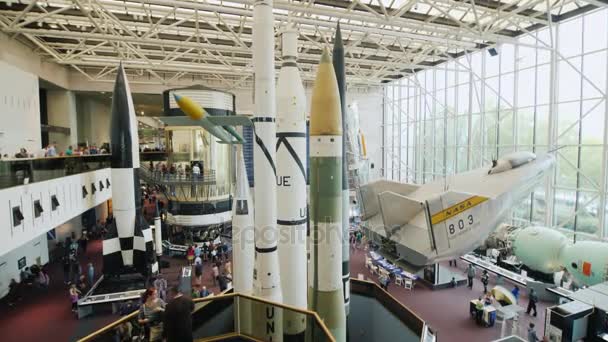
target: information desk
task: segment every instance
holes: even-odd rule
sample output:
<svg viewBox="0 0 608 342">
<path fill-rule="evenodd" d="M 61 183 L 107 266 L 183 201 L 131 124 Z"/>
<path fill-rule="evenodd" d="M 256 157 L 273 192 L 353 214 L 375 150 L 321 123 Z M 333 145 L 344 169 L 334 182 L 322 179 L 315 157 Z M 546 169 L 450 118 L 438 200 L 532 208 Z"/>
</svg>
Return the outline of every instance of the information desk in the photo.
<svg viewBox="0 0 608 342">
<path fill-rule="evenodd" d="M 173 244 L 167 240 L 163 240 L 162 244 L 163 246 L 163 250 L 168 252 L 169 255 L 173 257 L 176 256 L 186 256 L 187 251 L 188 247 L 183 245 L 179 245 Z"/>
<path fill-rule="evenodd" d="M 485 305 L 484 303 L 482 317 L 482 322 L 485 326 L 490 327 L 494 325 L 496 318 L 496 308 L 492 305 Z M 474 299 L 470 301 L 469 311 L 474 319 L 477 319 L 477 315 L 478 311 L 477 309 L 477 305 L 479 301 L 478 299 Z"/>
<path fill-rule="evenodd" d="M 415 274 L 410 273 L 395 265 L 391 263 L 385 258 L 381 255 L 373 251 L 369 253 L 373 265 L 383 268 L 389 272 L 402 277 L 413 280 L 417 280 L 419 277 Z"/>
<path fill-rule="evenodd" d="M 78 312 L 78 318 L 86 317 L 98 312 L 106 312 L 118 313 L 123 304 L 129 301 L 133 301 L 138 305 L 142 293 L 145 292 L 145 279 L 139 274 L 131 274 L 115 278 L 107 277 L 103 274 L 88 292 L 77 302 Z"/>
<path fill-rule="evenodd" d="M 477 257 L 471 254 L 467 254 L 460 257 L 460 259 L 464 261 L 472 264 L 493 273 L 501 276 L 506 279 L 519 285 L 525 288 L 528 281 L 532 281 L 533 279 L 529 277 L 513 272 L 504 269 L 496 265 L 490 261 Z"/>
<path fill-rule="evenodd" d="M 89 296 L 78 301 L 78 317 L 79 319 L 93 314 L 93 307 L 105 305 L 111 305 L 112 312 L 113 314 L 118 313 L 121 305 L 125 302 L 131 300 L 139 302 L 141 296 L 145 289 L 139 289 L 141 290 L 136 290 L 118 293 L 105 294 Z"/>
</svg>

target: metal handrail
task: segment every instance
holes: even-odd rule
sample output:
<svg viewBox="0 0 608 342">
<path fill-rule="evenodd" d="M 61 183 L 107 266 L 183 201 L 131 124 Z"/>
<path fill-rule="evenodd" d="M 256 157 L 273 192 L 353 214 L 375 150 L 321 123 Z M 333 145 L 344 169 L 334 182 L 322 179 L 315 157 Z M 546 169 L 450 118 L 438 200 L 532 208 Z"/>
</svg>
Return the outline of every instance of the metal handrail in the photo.
<svg viewBox="0 0 608 342">
<path fill-rule="evenodd" d="M 406 306 L 389 293 L 379 286 L 375 281 L 364 280 L 350 277 L 351 285 L 351 291 L 357 294 L 358 286 L 352 286 L 357 284 L 373 288 L 373 291 L 368 291 L 365 293 L 375 298 L 400 319 L 406 326 L 422 336 L 424 331 L 424 328 L 427 324 L 421 317 Z M 396 306 L 399 311 L 391 310 L 389 303 L 386 298 L 390 299 L 391 306 Z M 414 321 L 409 318 L 412 317 L 418 321 Z M 382 297 L 376 295 L 382 293 Z M 405 317 L 404 313 L 410 317 Z"/>
<path fill-rule="evenodd" d="M 261 298 L 241 293 L 226 293 L 228 290 L 219 295 L 193 299 L 194 304 L 199 303 L 209 302 L 217 300 L 232 299 L 239 297 L 261 303 L 307 315 L 312 316 L 318 325 L 323 331 L 329 342 L 335 342 L 335 339 L 316 312 L 287 305 L 271 301 Z M 94 341 L 95 338 L 117 327 L 124 322 L 134 319 L 139 313 L 139 309 L 102 328 L 78 340 L 78 342 L 83 342 Z M 195 312 L 201 309 L 203 308 L 198 308 Z"/>
</svg>

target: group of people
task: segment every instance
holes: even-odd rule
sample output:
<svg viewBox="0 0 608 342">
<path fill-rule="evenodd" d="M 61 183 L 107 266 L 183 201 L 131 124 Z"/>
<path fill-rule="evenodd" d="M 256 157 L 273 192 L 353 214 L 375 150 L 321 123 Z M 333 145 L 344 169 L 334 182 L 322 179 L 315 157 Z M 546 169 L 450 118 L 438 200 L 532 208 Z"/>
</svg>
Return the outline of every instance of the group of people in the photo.
<svg viewBox="0 0 608 342">
<path fill-rule="evenodd" d="M 29 295 L 30 291 L 40 290 L 45 291 L 48 289 L 50 282 L 50 277 L 46 265 L 42 266 L 35 264 L 31 266 L 23 268 L 20 273 L 20 280 L 18 283 L 14 278 L 10 280 L 9 287 L 9 292 L 7 296 L 7 302 L 10 307 L 14 307 L 18 301 L 22 299 L 24 295 Z"/>
<path fill-rule="evenodd" d="M 150 170 L 152 170 L 160 177 L 167 177 L 174 176 L 182 178 L 187 178 L 189 175 L 193 178 L 198 178 L 203 176 L 203 168 L 201 164 L 197 162 L 192 162 L 191 164 L 187 164 L 177 163 L 179 164 L 171 163 L 167 164 L 163 162 L 159 162 L 155 164 L 152 162 L 150 162 Z"/>
<path fill-rule="evenodd" d="M 214 284 L 219 286 L 220 291 L 225 291 L 232 280 L 232 271 L 231 262 L 224 251 L 224 245 L 222 244 L 215 246 L 211 244 L 211 248 L 206 248 L 208 244 L 203 244 L 203 247 L 198 246 L 189 246 L 187 253 L 188 264 L 194 266 L 194 275 L 192 278 L 192 298 L 206 297 L 210 293 L 203 284 L 203 265 L 204 261 L 211 260 L 212 264 L 211 268 Z"/>
<path fill-rule="evenodd" d="M 488 291 L 489 275 L 487 270 L 484 270 L 481 275 L 480 279 L 484 287 L 484 296 L 479 298 L 478 304 L 483 310 L 483 305 L 490 305 L 493 298 L 492 294 Z M 528 299 L 526 314 L 530 315 L 531 313 L 535 318 L 537 315 L 537 304 L 539 300 L 538 295 L 534 289 L 530 289 Z M 470 263 L 467 269 L 468 288 L 472 289 L 474 280 L 476 275 L 475 267 Z M 529 342 L 543 341 L 537 337 L 534 323 L 530 323 L 527 332 Z M 520 293 L 519 287 L 516 284 L 511 291 L 511 293 L 515 299 L 516 303 L 519 301 Z M 481 321 L 481 316 L 476 317 L 478 322 Z M 477 315 L 480 315 L 480 310 L 478 307 Z"/>
<path fill-rule="evenodd" d="M 69 285 L 68 292 L 73 314 L 77 312 L 77 303 L 81 296 L 87 292 L 93 285 L 95 281 L 95 269 L 93 264 L 89 259 L 86 265 L 86 269 L 83 270 L 80 260 L 86 252 L 89 238 L 85 230 L 77 240 L 74 232 L 70 237 L 66 238 L 65 245 L 63 248 L 62 264 L 64 279 L 64 284 Z"/>
<path fill-rule="evenodd" d="M 215 244 L 212 242 L 203 242 L 202 246 L 196 245 L 189 245 L 187 250 L 186 255 L 189 265 L 197 264 L 197 260 L 200 260 L 200 263 L 204 262 L 209 260 L 213 262 L 225 262 L 228 258 L 228 248 L 227 244 L 223 243 Z"/>
<path fill-rule="evenodd" d="M 94 144 L 87 146 L 82 146 L 74 148 L 71 144 L 64 151 L 60 151 L 57 146 L 57 142 L 53 142 L 44 147 L 36 154 L 28 152 L 26 148 L 20 148 L 19 152 L 14 155 L 14 158 L 32 158 L 36 157 L 40 158 L 47 157 L 70 156 L 88 155 L 105 154 L 109 152 L 106 146 L 99 148 Z M 4 154 L 4 158 L 8 158 L 8 154 Z"/>
<path fill-rule="evenodd" d="M 147 289 L 142 296 L 139 309 L 138 320 L 142 337 L 145 341 L 154 342 L 164 340 L 168 342 L 188 342 L 193 340 L 192 333 L 192 318 L 191 314 L 194 309 L 194 304 L 191 299 L 183 295 L 177 286 L 169 287 L 165 300 L 159 297 L 157 289 L 153 287 Z M 124 325 L 116 327 L 116 336 L 118 341 L 131 341 L 133 337 L 133 326 L 126 321 Z"/>
</svg>

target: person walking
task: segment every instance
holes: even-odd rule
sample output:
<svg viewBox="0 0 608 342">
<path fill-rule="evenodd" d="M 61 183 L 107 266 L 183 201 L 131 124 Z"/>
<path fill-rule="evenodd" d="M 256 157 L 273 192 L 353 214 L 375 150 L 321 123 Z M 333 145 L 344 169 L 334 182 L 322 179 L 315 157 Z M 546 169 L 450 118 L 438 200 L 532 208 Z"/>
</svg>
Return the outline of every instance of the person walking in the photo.
<svg viewBox="0 0 608 342">
<path fill-rule="evenodd" d="M 81 291 L 77 290 L 76 284 L 71 284 L 69 290 L 69 296 L 71 304 L 71 310 L 73 313 L 77 313 L 77 306 L 79 298 L 80 294 L 81 296 Z"/>
<path fill-rule="evenodd" d="M 530 342 L 534 342 L 541 341 L 537 336 L 536 334 L 535 325 L 534 323 L 530 323 L 527 331 L 528 341 Z"/>
<path fill-rule="evenodd" d="M 489 281 L 489 276 L 487 270 L 484 270 L 481 277 L 481 281 L 484 287 L 484 293 L 486 293 L 488 292 L 487 288 Z"/>
<path fill-rule="evenodd" d="M 227 260 L 224 265 L 224 269 L 227 274 L 232 274 L 232 268 L 231 261 L 229 260 Z"/>
<path fill-rule="evenodd" d="M 187 257 L 188 265 L 192 265 L 194 260 L 194 250 L 193 246 L 190 245 L 187 250 Z"/>
<path fill-rule="evenodd" d="M 63 258 L 62 263 L 64 279 L 64 284 L 70 284 L 70 275 L 71 267 L 70 260 L 69 256 L 65 255 Z"/>
<path fill-rule="evenodd" d="M 474 266 L 471 264 L 469 264 L 467 271 L 468 286 L 470 290 L 471 289 L 473 288 L 473 279 L 474 279 L 476 274 Z"/>
<path fill-rule="evenodd" d="M 519 297 L 519 291 L 520 291 L 518 286 L 516 284 L 513 289 L 512 288 L 511 292 L 515 298 L 515 304 L 517 304 Z"/>
<path fill-rule="evenodd" d="M 212 268 L 212 271 L 214 280 L 214 284 L 217 284 L 219 280 L 219 263 L 215 263 Z"/>
<path fill-rule="evenodd" d="M 163 337 L 166 342 L 193 342 L 192 327 L 192 312 L 194 309 L 194 305 L 191 299 L 188 298 L 183 295 L 177 286 L 174 286 L 169 289 L 170 302 L 166 305 L 165 310 L 163 329 Z"/>
<path fill-rule="evenodd" d="M 202 250 L 201 249 L 199 245 L 195 245 L 194 251 L 195 259 L 201 257 Z"/>
<path fill-rule="evenodd" d="M 526 312 L 528 314 L 530 314 L 532 310 L 534 312 L 533 316 L 536 317 L 537 315 L 537 311 L 536 304 L 538 301 L 538 297 L 534 289 L 530 289 L 529 299 L 528 306 Z"/>
<path fill-rule="evenodd" d="M 166 300 L 167 288 L 167 281 L 161 276 L 163 275 L 157 275 L 159 276 L 155 279 L 153 284 L 159 296 L 162 300 Z"/>
</svg>

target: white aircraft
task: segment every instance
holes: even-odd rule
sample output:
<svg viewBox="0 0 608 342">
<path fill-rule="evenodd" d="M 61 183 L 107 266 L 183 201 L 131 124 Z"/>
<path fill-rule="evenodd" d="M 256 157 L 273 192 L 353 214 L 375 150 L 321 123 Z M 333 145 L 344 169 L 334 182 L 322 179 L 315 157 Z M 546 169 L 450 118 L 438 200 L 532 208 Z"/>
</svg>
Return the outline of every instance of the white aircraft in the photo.
<svg viewBox="0 0 608 342">
<path fill-rule="evenodd" d="M 458 174 L 422 185 L 401 183 L 387 180 L 379 180 L 360 187 L 359 192 L 363 219 L 367 228 L 395 243 L 399 257 L 411 265 L 419 267 L 454 258 L 467 253 L 479 246 L 500 223 L 509 210 L 530 194 L 552 167 L 554 163 L 554 157 L 548 154 L 539 157 L 529 152 L 516 152 L 492 162 L 492 168 L 482 168 Z"/>
</svg>

